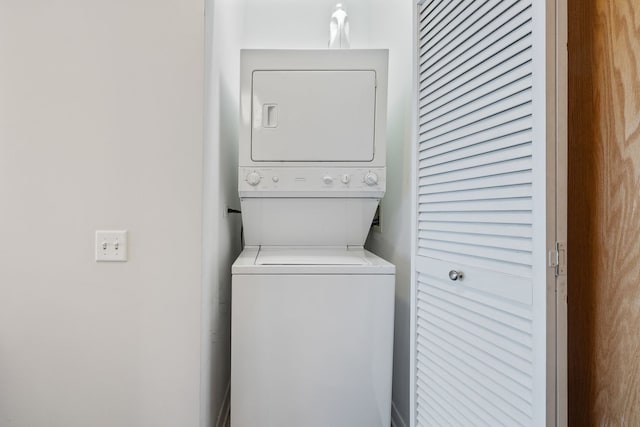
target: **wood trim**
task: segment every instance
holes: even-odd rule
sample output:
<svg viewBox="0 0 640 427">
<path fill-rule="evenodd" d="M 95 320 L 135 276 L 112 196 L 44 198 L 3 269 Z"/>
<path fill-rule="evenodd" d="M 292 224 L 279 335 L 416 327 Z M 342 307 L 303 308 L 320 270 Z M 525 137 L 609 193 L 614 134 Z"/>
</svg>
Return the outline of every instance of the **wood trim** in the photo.
<svg viewBox="0 0 640 427">
<path fill-rule="evenodd" d="M 640 425 L 640 238 L 640 43 L 640 8 L 634 0 L 569 0 L 569 228 L 568 232 L 569 260 L 569 425 Z"/>
</svg>

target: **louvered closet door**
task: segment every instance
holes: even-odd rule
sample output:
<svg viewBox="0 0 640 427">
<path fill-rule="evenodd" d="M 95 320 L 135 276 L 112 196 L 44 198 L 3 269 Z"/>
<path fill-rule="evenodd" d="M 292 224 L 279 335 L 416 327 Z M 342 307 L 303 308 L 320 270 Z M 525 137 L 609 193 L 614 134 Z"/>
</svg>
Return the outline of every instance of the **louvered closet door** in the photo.
<svg viewBox="0 0 640 427">
<path fill-rule="evenodd" d="M 555 114 L 553 21 L 554 2 L 508 1 L 428 0 L 417 5 L 417 90 L 416 219 L 414 271 L 412 367 L 413 371 L 413 425 L 454 426 L 519 426 L 555 424 L 555 344 L 554 337 L 555 271 L 548 267 L 547 253 L 555 244 Z"/>
</svg>

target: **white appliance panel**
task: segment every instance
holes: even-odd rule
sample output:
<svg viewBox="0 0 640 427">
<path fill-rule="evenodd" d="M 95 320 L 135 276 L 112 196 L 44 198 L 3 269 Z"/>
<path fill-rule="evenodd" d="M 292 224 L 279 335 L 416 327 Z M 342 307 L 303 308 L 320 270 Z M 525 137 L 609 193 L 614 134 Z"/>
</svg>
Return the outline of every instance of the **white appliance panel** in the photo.
<svg viewBox="0 0 640 427">
<path fill-rule="evenodd" d="M 245 244 L 249 246 L 269 245 L 274 246 L 363 246 L 378 204 L 378 199 L 370 198 L 308 198 L 300 197 L 282 198 L 267 197 L 263 198 L 241 198 L 241 205 Z"/>
<path fill-rule="evenodd" d="M 239 167 L 238 189 L 240 197 L 352 197 L 381 198 L 384 194 L 386 186 L 386 168 L 363 168 L 345 167 L 341 168 L 329 167 L 297 167 L 279 166 L 258 168 L 254 167 Z"/>
<path fill-rule="evenodd" d="M 273 427 L 302 426 L 311 427 L 342 426 L 357 427 L 390 426 L 394 299 L 394 275 L 366 275 L 303 274 L 299 275 L 234 275 L 232 287 L 232 346 L 231 423 L 233 427 L 256 426 Z"/>
<path fill-rule="evenodd" d="M 374 157 L 376 82 L 376 72 L 372 70 L 338 70 L 300 71 L 288 70 L 276 71 L 253 71 L 252 84 L 252 114 L 251 157 L 253 161 L 284 161 L 288 162 L 305 161 L 372 161 Z"/>
</svg>

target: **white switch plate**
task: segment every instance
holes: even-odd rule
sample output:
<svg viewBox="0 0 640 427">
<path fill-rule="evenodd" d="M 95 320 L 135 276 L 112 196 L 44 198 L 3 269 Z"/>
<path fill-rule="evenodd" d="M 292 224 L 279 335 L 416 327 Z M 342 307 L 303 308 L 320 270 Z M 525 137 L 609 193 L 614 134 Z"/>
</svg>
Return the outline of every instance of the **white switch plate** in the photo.
<svg viewBox="0 0 640 427">
<path fill-rule="evenodd" d="M 118 261 L 122 262 L 127 261 L 127 231 L 125 230 L 106 231 L 98 230 L 95 234 L 95 258 L 97 262 L 106 261 Z"/>
</svg>

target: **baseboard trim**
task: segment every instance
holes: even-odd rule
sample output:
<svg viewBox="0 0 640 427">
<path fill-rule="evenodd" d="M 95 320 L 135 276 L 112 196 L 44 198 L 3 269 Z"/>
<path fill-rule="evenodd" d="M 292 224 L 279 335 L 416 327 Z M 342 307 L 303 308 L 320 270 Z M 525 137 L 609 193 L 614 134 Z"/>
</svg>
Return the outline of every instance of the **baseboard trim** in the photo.
<svg viewBox="0 0 640 427">
<path fill-rule="evenodd" d="M 225 393 L 218 415 L 216 423 L 216 427 L 223 427 L 227 426 L 229 422 L 230 412 L 230 382 L 227 386 Z"/>
<path fill-rule="evenodd" d="M 401 415 L 396 406 L 394 402 L 392 402 L 391 411 L 391 426 L 394 427 L 407 427 L 407 425 Z"/>
</svg>

